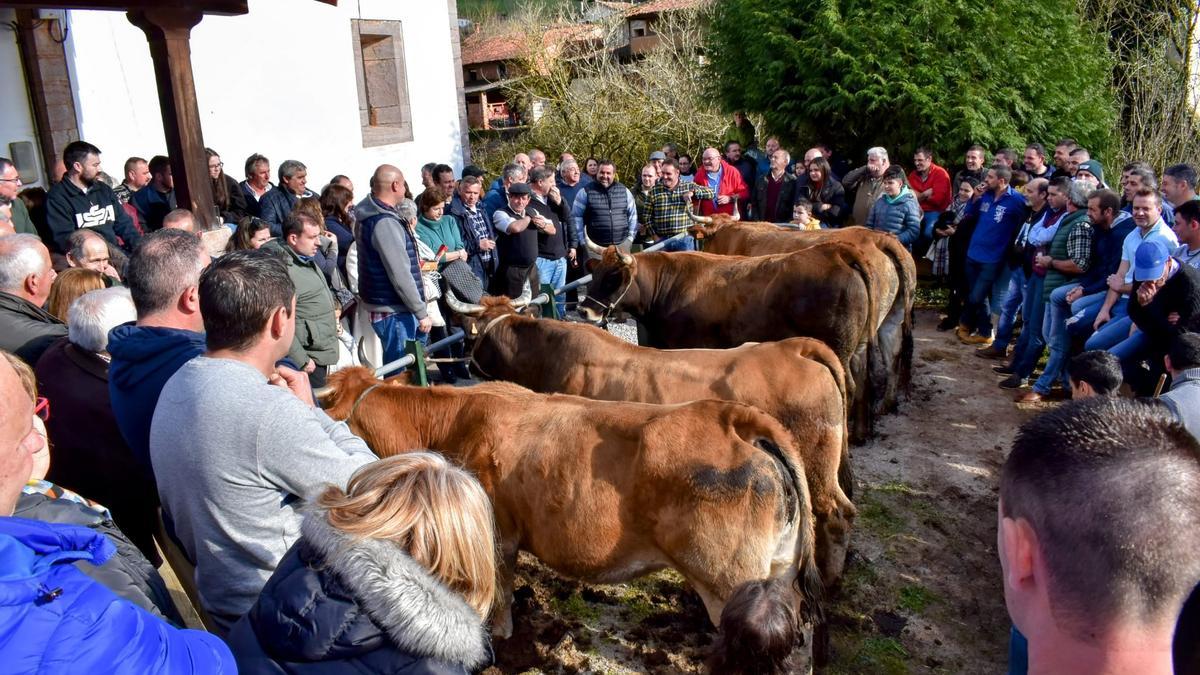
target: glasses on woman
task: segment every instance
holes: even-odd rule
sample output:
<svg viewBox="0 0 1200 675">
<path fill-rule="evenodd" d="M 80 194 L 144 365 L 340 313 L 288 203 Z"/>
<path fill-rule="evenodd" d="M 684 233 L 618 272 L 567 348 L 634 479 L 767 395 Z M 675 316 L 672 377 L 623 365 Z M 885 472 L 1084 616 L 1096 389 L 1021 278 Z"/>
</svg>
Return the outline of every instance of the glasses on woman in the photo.
<svg viewBox="0 0 1200 675">
<path fill-rule="evenodd" d="M 35 402 L 34 414 L 42 420 L 44 421 L 48 421 L 50 416 L 50 407 L 49 400 L 44 397 L 38 397 Z"/>
</svg>

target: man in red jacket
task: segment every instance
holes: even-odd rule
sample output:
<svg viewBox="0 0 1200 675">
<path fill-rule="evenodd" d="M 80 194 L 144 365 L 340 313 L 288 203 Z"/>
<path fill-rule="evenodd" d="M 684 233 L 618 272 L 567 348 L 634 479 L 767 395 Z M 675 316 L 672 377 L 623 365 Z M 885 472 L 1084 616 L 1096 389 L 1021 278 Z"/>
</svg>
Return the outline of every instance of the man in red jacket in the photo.
<svg viewBox="0 0 1200 675">
<path fill-rule="evenodd" d="M 733 200 L 740 201 L 739 212 L 744 211 L 749 195 L 749 189 L 737 168 L 721 158 L 720 152 L 715 148 L 709 147 L 702 153 L 702 166 L 697 170 L 694 180 L 696 184 L 706 186 L 714 190 L 717 198 L 702 200 L 699 204 L 699 210 L 702 215 L 710 215 L 714 213 L 732 214 L 734 210 Z"/>
<path fill-rule="evenodd" d="M 919 147 L 914 154 L 914 170 L 908 174 L 907 178 L 910 188 L 916 196 L 923 214 L 921 234 L 918 244 L 918 249 L 925 249 L 932 240 L 933 227 L 941 213 L 950 207 L 953 198 L 949 174 L 944 168 L 933 163 L 933 152 L 927 147 Z"/>
</svg>

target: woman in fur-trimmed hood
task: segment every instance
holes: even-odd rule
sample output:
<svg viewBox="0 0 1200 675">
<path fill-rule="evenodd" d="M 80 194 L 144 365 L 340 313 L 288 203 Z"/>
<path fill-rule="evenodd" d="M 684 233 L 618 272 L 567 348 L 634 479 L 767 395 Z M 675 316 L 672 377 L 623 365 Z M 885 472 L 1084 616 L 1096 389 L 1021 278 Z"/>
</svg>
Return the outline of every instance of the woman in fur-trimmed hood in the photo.
<svg viewBox="0 0 1200 675">
<path fill-rule="evenodd" d="M 233 628 L 229 641 L 242 674 L 384 673 L 468 673 L 490 666 L 491 651 L 484 623 L 495 594 L 495 545 L 493 517 L 486 493 L 470 474 L 431 452 L 413 452 L 366 465 L 355 474 L 345 492 L 332 486 L 314 503 L 304 519 L 301 538 L 284 557 L 251 610 Z"/>
</svg>

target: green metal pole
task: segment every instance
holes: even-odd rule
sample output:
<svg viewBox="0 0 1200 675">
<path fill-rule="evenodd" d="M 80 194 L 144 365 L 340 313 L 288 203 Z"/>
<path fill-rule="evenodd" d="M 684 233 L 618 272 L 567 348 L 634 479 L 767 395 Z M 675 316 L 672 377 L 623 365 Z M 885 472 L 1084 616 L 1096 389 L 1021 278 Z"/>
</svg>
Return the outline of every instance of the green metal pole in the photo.
<svg viewBox="0 0 1200 675">
<path fill-rule="evenodd" d="M 423 387 L 429 386 L 429 382 L 424 347 L 418 340 L 406 340 L 404 352 L 413 355 L 415 360 L 413 366 L 415 377 L 412 383 Z"/>
</svg>

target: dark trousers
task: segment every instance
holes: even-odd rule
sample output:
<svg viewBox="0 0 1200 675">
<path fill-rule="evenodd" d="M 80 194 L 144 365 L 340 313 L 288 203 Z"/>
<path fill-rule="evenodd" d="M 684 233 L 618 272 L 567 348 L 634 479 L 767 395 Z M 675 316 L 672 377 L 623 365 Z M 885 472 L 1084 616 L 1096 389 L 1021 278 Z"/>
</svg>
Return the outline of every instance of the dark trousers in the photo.
<svg viewBox="0 0 1200 675">
<path fill-rule="evenodd" d="M 989 305 L 993 287 L 1001 272 L 1002 268 L 1006 263 L 1002 261 L 994 263 L 983 263 L 968 258 L 966 263 L 967 281 L 970 291 L 966 301 L 962 323 L 977 330 L 981 335 L 990 336 L 992 328 Z"/>
<path fill-rule="evenodd" d="M 515 266 L 503 265 L 491 279 L 491 295 L 505 295 L 512 299 L 518 298 L 523 293 L 526 282 L 530 282 L 530 286 L 536 295 L 537 285 L 537 279 L 534 264 L 522 266 Z"/>
<path fill-rule="evenodd" d="M 310 385 L 315 388 L 319 388 L 325 386 L 328 373 L 328 366 L 317 365 L 314 370 L 314 371 L 308 374 Z"/>
</svg>

